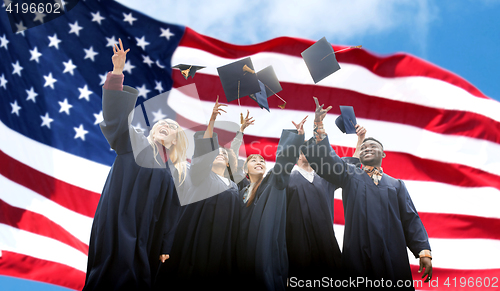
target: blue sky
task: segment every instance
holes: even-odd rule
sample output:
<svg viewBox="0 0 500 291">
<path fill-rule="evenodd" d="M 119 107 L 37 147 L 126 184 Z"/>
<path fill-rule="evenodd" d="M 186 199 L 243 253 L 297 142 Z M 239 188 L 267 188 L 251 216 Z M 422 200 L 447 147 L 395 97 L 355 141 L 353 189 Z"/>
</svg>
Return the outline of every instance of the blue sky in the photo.
<svg viewBox="0 0 500 291">
<path fill-rule="evenodd" d="M 272 0 L 232 0 L 204 1 L 196 0 L 188 1 L 170 0 L 166 1 L 150 0 L 118 0 L 123 4 L 163 21 L 188 26 L 200 33 L 236 44 L 250 44 L 264 41 L 279 36 L 290 36 L 318 40 L 324 36 L 333 44 L 350 45 L 361 45 L 373 53 L 384 55 L 400 52 L 408 53 L 438 65 L 463 77 L 488 96 L 500 101 L 500 18 L 500 0 L 468 0 L 446 1 L 408 0 Z M 0 288 L 5 291 L 18 290 L 63 291 L 68 289 L 46 284 L 0 276 Z"/>
</svg>

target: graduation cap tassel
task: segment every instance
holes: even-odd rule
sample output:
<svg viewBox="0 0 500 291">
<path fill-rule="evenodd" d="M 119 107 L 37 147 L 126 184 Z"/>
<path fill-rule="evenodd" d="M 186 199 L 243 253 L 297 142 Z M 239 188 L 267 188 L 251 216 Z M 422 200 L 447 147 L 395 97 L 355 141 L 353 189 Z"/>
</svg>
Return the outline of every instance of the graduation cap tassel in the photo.
<svg viewBox="0 0 500 291">
<path fill-rule="evenodd" d="M 342 52 L 347 50 L 361 48 L 362 46 L 363 45 L 359 45 L 357 46 L 353 46 L 349 47 L 336 51 L 333 52 L 328 54 L 319 61 L 322 61 L 327 57 L 332 54 Z"/>
<path fill-rule="evenodd" d="M 241 111 L 240 97 L 240 80 L 238 80 L 238 93 L 237 97 L 238 103 L 240 110 L 240 124 L 244 125 L 244 120 L 243 113 Z"/>
<path fill-rule="evenodd" d="M 243 67 L 243 71 L 248 72 L 252 74 L 255 74 L 255 71 L 250 68 L 250 67 L 245 64 Z"/>
<path fill-rule="evenodd" d="M 282 101 L 285 103 L 281 105 L 278 105 L 279 108 L 284 109 L 286 104 L 286 101 L 283 99 L 268 86 L 265 84 L 264 84 L 266 87 L 267 88 Z"/>
<path fill-rule="evenodd" d="M 182 75 L 187 79 L 189 75 L 190 69 L 192 68 L 192 64 L 188 69 L 184 70 L 181 70 Z"/>
</svg>

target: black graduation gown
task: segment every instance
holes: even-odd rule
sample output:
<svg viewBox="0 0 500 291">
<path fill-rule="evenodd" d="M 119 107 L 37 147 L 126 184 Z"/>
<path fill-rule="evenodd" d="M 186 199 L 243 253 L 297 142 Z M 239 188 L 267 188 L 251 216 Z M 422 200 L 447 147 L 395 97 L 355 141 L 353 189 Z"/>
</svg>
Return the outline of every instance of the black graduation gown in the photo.
<svg viewBox="0 0 500 291">
<path fill-rule="evenodd" d="M 288 184 L 291 171 L 297 160 L 299 147 L 304 141 L 304 136 L 296 134 L 297 130 L 291 131 L 283 130 L 276 155 L 276 163 L 274 167 L 264 178 L 259 187 L 252 203 L 247 207 L 243 200 L 243 195 L 247 188 L 240 190 L 240 202 L 241 206 L 240 229 L 237 247 L 237 259 L 240 282 L 238 288 L 246 288 L 250 290 L 285 290 L 288 273 L 288 262 L 285 233 L 286 221 L 286 188 Z"/>
<path fill-rule="evenodd" d="M 286 237 L 289 263 L 289 277 L 296 277 L 300 279 L 320 279 L 324 276 L 340 278 L 341 266 L 341 252 L 333 230 L 334 208 L 334 198 L 335 186 L 315 174 L 311 184 L 299 171 L 292 171 L 287 189 Z"/>
<path fill-rule="evenodd" d="M 86 280 L 83 290 L 149 290 L 159 265 L 159 254 L 169 254 L 173 240 L 180 207 L 170 169 L 158 156 L 159 164 L 154 160 L 152 148 L 143 134 L 135 131 L 128 122 L 129 113 L 133 111 L 139 91 L 125 85 L 123 91 L 107 90 L 103 88 L 103 114 L 104 120 L 100 125 L 102 132 L 117 155 L 108 176 L 94 217 L 90 239 Z M 132 144 L 137 145 L 141 152 L 133 152 Z"/>
<path fill-rule="evenodd" d="M 155 286 L 155 290 L 192 290 L 196 288 L 205 288 L 214 287 L 218 290 L 225 289 L 229 290 L 235 264 L 235 252 L 239 223 L 239 212 L 238 190 L 236 184 L 231 181 L 228 187 L 212 170 L 212 164 L 219 152 L 219 147 L 216 134 L 211 138 L 202 138 L 204 132 L 196 132 L 195 137 L 195 150 L 190 169 L 190 175 L 191 187 L 188 191 L 191 196 L 190 200 L 196 200 L 200 197 L 210 197 L 183 206 L 184 210 L 177 229 L 170 257 L 160 269 Z"/>
<path fill-rule="evenodd" d="M 396 280 L 411 280 L 412 278 L 406 247 L 408 247 L 416 259 L 421 250 L 430 249 L 427 233 L 418 215 L 403 181 L 395 179 L 384 173 L 378 185 L 375 185 L 371 178 L 361 169 L 346 163 L 339 158 L 329 143 L 328 138 L 326 138 L 317 145 L 311 139 L 303 151 L 311 166 L 320 176 L 343 189 L 343 199 L 345 222 L 342 262 L 350 276 L 365 276 L 373 278 L 382 278 L 392 280 L 393 285 L 396 285 Z"/>
</svg>

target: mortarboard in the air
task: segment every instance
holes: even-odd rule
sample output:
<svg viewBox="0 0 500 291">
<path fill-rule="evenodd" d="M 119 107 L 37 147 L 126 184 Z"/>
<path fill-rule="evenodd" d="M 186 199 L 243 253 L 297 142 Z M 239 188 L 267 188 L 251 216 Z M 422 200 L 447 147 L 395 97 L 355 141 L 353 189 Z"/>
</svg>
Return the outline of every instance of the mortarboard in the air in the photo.
<svg viewBox="0 0 500 291">
<path fill-rule="evenodd" d="M 314 44 L 302 52 L 301 54 L 315 83 L 317 83 L 326 77 L 340 69 L 340 66 L 336 59 L 334 50 L 331 44 L 324 37 L 318 41 Z"/>
<path fill-rule="evenodd" d="M 217 68 L 220 79 L 227 101 L 230 102 L 240 98 L 246 96 L 260 92 L 260 86 L 252 63 L 250 57 L 243 59 Z"/>
<path fill-rule="evenodd" d="M 282 88 L 272 66 L 269 66 L 258 72 L 257 71 L 257 76 L 259 83 L 260 87 L 260 91 L 254 94 L 250 94 L 249 97 L 256 101 L 261 108 L 266 108 L 269 112 L 269 108 L 267 98 L 275 94 L 281 99 L 276 93 L 281 91 Z M 283 104 L 279 107 L 284 106 Z"/>
<path fill-rule="evenodd" d="M 355 125 L 357 124 L 355 115 L 354 110 L 352 106 L 339 106 L 341 111 L 341 115 L 335 120 L 335 123 L 340 130 L 344 133 L 349 134 L 355 134 L 356 132 Z"/>
<path fill-rule="evenodd" d="M 189 76 L 193 78 L 197 70 L 199 70 L 205 68 L 204 66 L 197 66 L 184 64 L 180 64 L 172 67 L 173 68 L 178 68 L 181 72 L 181 73 L 184 77 L 187 81 L 187 79 Z"/>
</svg>

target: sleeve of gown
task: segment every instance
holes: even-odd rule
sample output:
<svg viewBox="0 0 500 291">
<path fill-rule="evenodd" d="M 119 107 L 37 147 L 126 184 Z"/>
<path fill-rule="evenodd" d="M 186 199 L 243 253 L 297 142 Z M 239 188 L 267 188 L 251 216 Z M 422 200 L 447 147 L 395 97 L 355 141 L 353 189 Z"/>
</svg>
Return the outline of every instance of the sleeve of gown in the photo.
<svg viewBox="0 0 500 291">
<path fill-rule="evenodd" d="M 272 171 L 272 172 L 275 177 L 275 187 L 278 189 L 283 189 L 287 187 L 289 180 L 290 174 L 293 168 L 296 163 L 299 156 L 299 150 L 300 146 L 304 143 L 304 135 L 297 134 L 297 130 L 283 130 L 280 139 L 276 154 L 276 163 Z"/>
<path fill-rule="evenodd" d="M 327 136 L 322 141 L 316 144 L 315 138 L 312 138 L 305 143 L 305 147 L 302 147 L 302 150 L 312 168 L 316 171 L 317 174 L 329 182 L 342 188 L 346 184 L 350 174 L 350 169 L 347 163 L 338 156 L 331 146 Z"/>
<path fill-rule="evenodd" d="M 129 134 L 129 114 L 133 112 L 138 95 L 138 91 L 132 87 L 124 86 L 123 91 L 103 89 L 102 104 L 103 116 L 103 120 L 100 124 L 101 131 L 114 151 L 115 150 L 119 154 L 131 151 L 131 148 Z"/>
<path fill-rule="evenodd" d="M 243 133 L 239 131 L 238 131 L 235 136 L 231 143 L 230 149 L 231 148 L 232 149 L 236 156 L 237 160 L 237 168 L 236 170 L 230 169 L 234 172 L 232 172 L 233 178 L 235 183 L 239 183 L 241 181 L 245 178 L 244 165 L 245 161 L 241 159 L 237 158 L 239 157 L 239 150 L 243 142 Z"/>
<path fill-rule="evenodd" d="M 191 180 L 194 185 L 199 185 L 203 180 L 207 178 L 210 173 L 212 169 L 212 165 L 215 159 L 219 153 L 219 147 L 217 134 L 213 133 L 213 138 L 203 138 L 204 131 L 199 131 L 195 133 L 194 138 L 195 147 L 193 157 L 191 162 L 190 173 Z"/>
<path fill-rule="evenodd" d="M 424 249 L 431 250 L 429 242 L 427 233 L 423 224 L 414 206 L 410 196 L 407 190 L 403 181 L 399 180 L 400 184 L 400 188 L 398 192 L 398 199 L 400 212 L 401 222 L 402 222 L 407 246 L 416 258 L 420 257 L 419 256 L 419 252 Z"/>
</svg>

